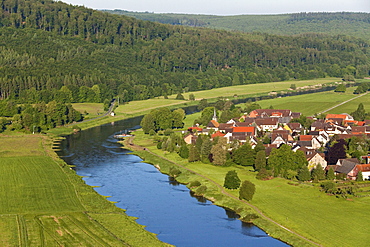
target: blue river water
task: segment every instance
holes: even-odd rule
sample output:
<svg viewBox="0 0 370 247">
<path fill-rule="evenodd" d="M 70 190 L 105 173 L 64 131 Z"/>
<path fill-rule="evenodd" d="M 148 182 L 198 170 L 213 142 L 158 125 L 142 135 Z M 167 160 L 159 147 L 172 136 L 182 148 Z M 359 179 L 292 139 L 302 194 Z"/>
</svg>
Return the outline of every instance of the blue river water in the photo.
<svg viewBox="0 0 370 247">
<path fill-rule="evenodd" d="M 142 161 L 140 157 L 133 155 L 127 150 L 121 147 L 113 135 L 121 131 L 138 127 L 141 118 L 136 118 L 97 127 L 68 137 L 61 145 L 62 150 L 58 153 L 68 164 L 75 165 L 77 174 L 83 176 L 86 183 L 92 186 L 100 186 L 94 188 L 100 195 L 109 196 L 108 200 L 116 202 L 116 206 L 125 209 L 128 215 L 136 217 L 139 224 L 146 226 L 146 230 L 155 233 L 161 241 L 178 246 L 197 246 L 201 247 L 216 246 L 287 246 L 286 244 L 269 236 L 263 231 L 254 225 L 241 222 L 235 213 L 215 205 L 202 197 L 194 197 L 187 187 L 178 183 L 168 176 L 161 173 L 153 166 Z"/>
</svg>

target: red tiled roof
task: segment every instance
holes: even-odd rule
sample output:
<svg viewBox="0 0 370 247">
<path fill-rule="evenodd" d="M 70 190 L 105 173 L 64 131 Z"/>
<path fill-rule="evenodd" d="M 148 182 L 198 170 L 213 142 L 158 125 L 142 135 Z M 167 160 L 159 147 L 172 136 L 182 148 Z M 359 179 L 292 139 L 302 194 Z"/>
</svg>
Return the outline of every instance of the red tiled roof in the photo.
<svg viewBox="0 0 370 247">
<path fill-rule="evenodd" d="M 339 118 L 345 120 L 347 117 L 347 115 L 341 114 L 327 114 L 326 117 L 326 119 L 337 119 Z"/>
<path fill-rule="evenodd" d="M 188 130 L 193 130 L 202 131 L 203 129 L 199 127 L 189 127 Z"/>
<path fill-rule="evenodd" d="M 300 141 L 311 141 L 313 137 L 312 135 L 300 135 Z"/>
<path fill-rule="evenodd" d="M 222 137 L 226 135 L 222 133 L 223 132 L 218 131 L 210 136 L 213 138 L 218 137 Z"/>
<path fill-rule="evenodd" d="M 237 132 L 249 132 L 254 134 L 255 132 L 255 127 L 234 127 L 232 132 L 234 133 Z"/>
<path fill-rule="evenodd" d="M 370 164 L 363 164 L 355 166 L 357 167 L 359 171 L 366 172 L 370 171 Z"/>
</svg>

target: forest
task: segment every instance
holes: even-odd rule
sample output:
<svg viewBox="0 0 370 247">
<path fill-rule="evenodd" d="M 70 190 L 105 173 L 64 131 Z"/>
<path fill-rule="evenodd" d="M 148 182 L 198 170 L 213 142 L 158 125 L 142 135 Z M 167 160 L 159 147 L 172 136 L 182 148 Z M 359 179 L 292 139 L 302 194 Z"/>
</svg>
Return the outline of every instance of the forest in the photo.
<svg viewBox="0 0 370 247">
<path fill-rule="evenodd" d="M 370 67 L 369 56 L 369 43 L 362 39 L 343 35 L 305 34 L 293 36 L 283 36 L 260 33 L 247 33 L 169 25 L 140 20 L 125 16 L 115 15 L 82 7 L 49 0 L 28 0 L 24 1 L 5 0 L 1 2 L 0 25 L 0 98 L 6 100 L 10 99 L 18 103 L 31 103 L 56 101 L 65 103 L 76 102 L 101 102 L 108 101 L 117 96 L 123 101 L 140 100 L 182 92 L 202 90 L 233 85 L 268 82 L 295 79 L 308 79 L 326 77 L 339 77 L 350 76 L 354 78 L 369 76 Z"/>
<path fill-rule="evenodd" d="M 220 29 L 233 31 L 252 32 L 260 32 L 281 35 L 294 35 L 306 33 L 320 33 L 334 35 L 345 35 L 359 37 L 368 41 L 370 38 L 370 13 L 340 12 L 306 12 L 290 14 L 266 15 L 243 15 L 227 16 L 205 15 L 183 14 L 162 13 L 140 12 L 133 12 L 116 9 L 114 10 L 102 10 L 110 13 L 134 17 L 138 19 L 158 22 L 166 24 L 179 25 Z"/>
</svg>

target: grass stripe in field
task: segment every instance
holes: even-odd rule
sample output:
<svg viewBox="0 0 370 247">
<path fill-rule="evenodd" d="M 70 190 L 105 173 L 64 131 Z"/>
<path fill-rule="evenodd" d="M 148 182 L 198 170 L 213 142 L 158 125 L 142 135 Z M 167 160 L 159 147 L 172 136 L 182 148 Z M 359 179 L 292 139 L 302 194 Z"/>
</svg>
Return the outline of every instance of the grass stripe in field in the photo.
<svg viewBox="0 0 370 247">
<path fill-rule="evenodd" d="M 0 199 L 0 214 L 23 213 L 31 213 L 56 211 L 60 212 L 71 211 L 82 211 L 83 207 L 81 204 L 74 191 L 74 187 L 69 181 L 67 176 L 50 157 L 40 156 L 30 157 L 6 157 L 0 158 Z"/>
</svg>

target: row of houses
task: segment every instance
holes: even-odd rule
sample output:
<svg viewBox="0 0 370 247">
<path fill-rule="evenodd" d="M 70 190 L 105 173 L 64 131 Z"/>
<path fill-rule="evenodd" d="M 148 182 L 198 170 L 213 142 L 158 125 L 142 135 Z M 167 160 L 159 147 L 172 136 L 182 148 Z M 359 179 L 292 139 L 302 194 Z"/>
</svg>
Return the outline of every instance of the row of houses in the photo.
<svg viewBox="0 0 370 247">
<path fill-rule="evenodd" d="M 228 143 L 238 141 L 241 145 L 248 143 L 253 147 L 258 143 L 258 136 L 267 136 L 271 139 L 270 143 L 265 145 L 267 156 L 273 148 L 279 148 L 283 143 L 291 146 L 293 151 L 300 150 L 304 152 L 308 161 L 308 167 L 311 171 L 317 164 L 321 165 L 323 169 L 330 169 L 325 159 L 325 155 L 322 151 L 330 141 L 331 137 L 336 135 L 340 138 L 346 139 L 352 136 L 361 136 L 370 134 L 370 121 L 356 121 L 348 114 L 327 114 L 326 119 L 316 119 L 312 118 L 313 124 L 306 130 L 300 123 L 291 121 L 300 117 L 302 113 L 293 112 L 289 110 L 263 109 L 258 109 L 244 115 L 239 119 L 231 119 L 226 123 L 218 123 L 216 113 L 210 122 L 202 129 L 198 125 L 189 128 L 188 133 L 184 138 L 185 142 L 189 144 L 195 144 L 198 134 L 211 134 L 211 138 L 220 137 L 226 138 Z M 348 178 L 352 179 L 357 176 L 358 171 L 366 172 L 358 160 L 357 163 L 350 172 L 346 173 Z M 340 163 L 332 167 L 336 173 L 340 173 L 347 172 L 347 166 Z"/>
</svg>

